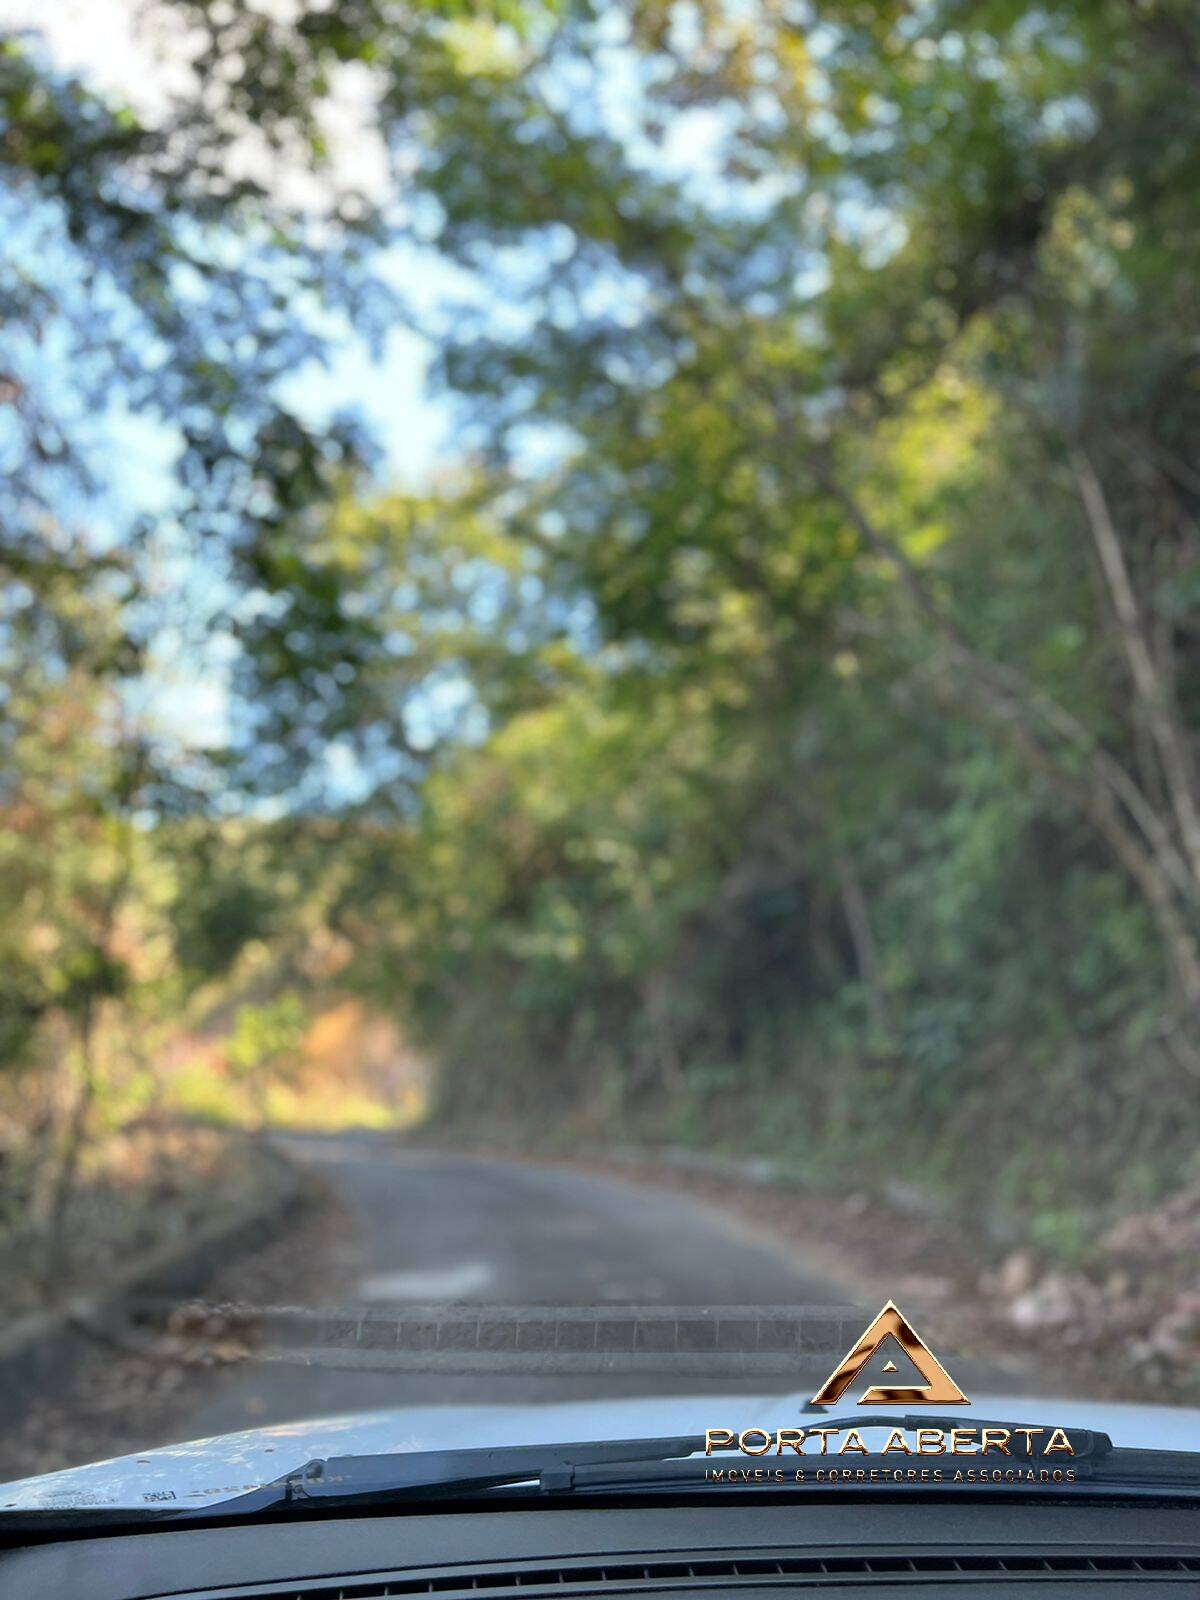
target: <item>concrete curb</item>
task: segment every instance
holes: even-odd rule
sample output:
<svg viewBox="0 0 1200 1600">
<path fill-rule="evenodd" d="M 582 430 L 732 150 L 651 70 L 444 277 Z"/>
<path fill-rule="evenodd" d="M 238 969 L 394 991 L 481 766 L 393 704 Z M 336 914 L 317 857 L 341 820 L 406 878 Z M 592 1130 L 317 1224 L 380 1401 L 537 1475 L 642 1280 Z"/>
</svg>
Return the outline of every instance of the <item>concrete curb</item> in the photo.
<svg viewBox="0 0 1200 1600">
<path fill-rule="evenodd" d="M 119 1327 L 128 1302 L 135 1296 L 154 1295 L 182 1298 L 198 1294 L 221 1266 L 232 1258 L 271 1243 L 307 1203 L 300 1172 L 277 1154 L 283 1168 L 283 1188 L 263 1202 L 194 1230 L 184 1241 L 174 1241 L 146 1252 L 113 1273 L 105 1288 L 74 1297 L 49 1309 L 16 1319 L 0 1336 L 0 1425 L 12 1425 L 39 1395 L 61 1390 L 87 1353 L 94 1351 L 105 1329 Z"/>
</svg>

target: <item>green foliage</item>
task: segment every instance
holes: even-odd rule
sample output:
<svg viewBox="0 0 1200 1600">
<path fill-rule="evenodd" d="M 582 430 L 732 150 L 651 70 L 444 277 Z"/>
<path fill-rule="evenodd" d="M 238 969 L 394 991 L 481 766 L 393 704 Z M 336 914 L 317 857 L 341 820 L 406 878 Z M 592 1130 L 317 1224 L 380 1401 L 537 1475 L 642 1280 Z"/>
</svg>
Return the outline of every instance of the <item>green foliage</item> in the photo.
<svg viewBox="0 0 1200 1600">
<path fill-rule="evenodd" d="M 0 672 L 6 687 L 0 724 L 0 745 L 7 759 L 0 795 L 0 951 L 6 976 L 0 1006 L 0 1063 L 18 1066 L 36 1042 L 40 1026 L 57 1021 L 77 1035 L 88 1031 L 101 1004 L 125 993 L 131 978 L 121 922 L 134 845 L 128 801 L 138 786 L 139 751 L 114 736 L 112 686 L 104 667 L 117 626 L 113 607 L 100 596 L 53 588 L 36 614 L 16 589 L 0 609 Z M 60 653 L 46 647 L 43 629 L 66 642 Z"/>
<path fill-rule="evenodd" d="M 268 835 L 248 836 L 246 830 L 230 823 L 221 829 L 192 822 L 160 831 L 158 849 L 170 882 L 167 916 L 173 947 L 174 967 L 189 988 L 223 978 L 235 965 L 248 945 L 265 943 L 280 932 L 280 902 L 288 897 L 288 886 L 281 873 Z"/>
<path fill-rule="evenodd" d="M 1191 1158 L 1200 974 L 1200 713 L 1197 202 L 1188 162 L 1200 136 L 1200 21 L 1182 2 L 818 0 L 803 21 L 775 6 L 346 4 L 275 19 L 247 1 L 159 0 L 196 30 L 200 75 L 169 125 L 154 125 L 53 72 L 24 40 L 0 54 L 0 198 L 43 230 L 11 247 L 0 278 L 0 333 L 35 327 L 74 375 L 72 409 L 17 336 L 0 367 L 18 467 L 0 496 L 10 601 L 0 733 L 11 761 L 2 1038 L 24 1048 L 46 1018 L 79 1019 L 137 983 L 117 906 L 171 950 L 164 997 L 220 978 L 255 944 L 298 950 L 317 930 L 355 953 L 346 979 L 408 1017 L 440 1055 L 447 1109 L 658 1118 L 684 1136 L 757 1144 L 803 1139 L 810 1169 L 876 1156 L 993 1214 L 1036 1216 L 1043 1246 L 1075 1254 L 1093 1214 L 1177 1179 Z M 370 336 L 397 312 L 369 270 L 373 249 L 403 232 L 454 265 L 472 294 L 441 326 L 438 374 L 458 398 L 473 458 L 423 494 L 366 488 L 357 428 L 299 416 L 282 381 L 321 356 L 342 317 Z M 155 559 L 184 551 L 220 594 L 216 632 L 234 660 L 230 747 L 184 757 L 122 720 L 164 633 Z M 161 527 L 139 518 L 114 543 L 45 531 L 86 480 L 79 420 L 101 392 L 177 433 L 176 495 Z M 404 186 L 379 205 L 339 177 L 326 142 L 327 110 L 345 66 L 369 73 L 373 124 Z M 233 1054 L 251 1076 L 286 1054 L 294 1019 L 271 1003 L 239 1015 Z M 287 200 L 245 150 L 262 149 L 321 188 L 320 215 Z M 162 869 L 156 890 L 127 866 L 135 843 Z"/>
<path fill-rule="evenodd" d="M 242 1005 L 237 1010 L 227 1048 L 228 1063 L 236 1079 L 250 1079 L 278 1066 L 296 1052 L 302 1035 L 305 1019 L 302 1003 L 295 994 L 285 994 L 270 1002 Z"/>
<path fill-rule="evenodd" d="M 506 55 L 485 86 L 462 76 L 439 101 L 416 179 L 441 205 L 440 247 L 480 273 L 520 316 L 469 319 L 442 362 L 487 432 L 490 478 L 463 491 L 461 519 L 491 515 L 525 581 L 478 652 L 479 585 L 465 572 L 436 609 L 475 722 L 432 753 L 394 850 L 369 849 L 354 915 L 383 933 L 359 969 L 378 993 L 402 989 L 445 1058 L 448 1109 L 530 1102 L 646 1116 L 661 1101 L 691 1137 L 760 1139 L 799 1120 L 834 1161 L 873 1152 L 1007 1215 L 1042 1214 L 1046 1246 L 1073 1252 L 1089 1208 L 1176 1178 L 1187 1163 L 1200 881 L 1180 854 L 1196 790 L 1195 537 L 1195 376 L 1179 337 L 1198 323 L 1193 271 L 1200 219 L 1180 162 L 1198 130 L 1183 63 L 1200 53 L 1195 14 L 1180 5 L 843 5 L 830 0 L 807 33 L 776 11 L 707 5 L 680 26 L 668 7 L 638 7 L 629 24 L 644 91 L 625 104 L 625 133 L 575 108 L 603 102 L 609 13 L 571 10 L 543 53 Z M 1112 521 L 1156 686 L 1133 670 L 1096 494 Z M 687 128 L 707 142 L 683 180 L 650 154 L 659 136 Z M 541 427 L 553 442 L 548 469 L 523 465 Z M 396 698 L 412 703 L 415 680 L 392 668 Z M 402 566 L 370 590 L 403 595 Z M 1047 1162 L 1030 1107 L 1061 1153 Z M 487 147 L 487 188 L 467 152 Z M 1137 1059 L 1137 1114 L 1123 1088 Z"/>
</svg>

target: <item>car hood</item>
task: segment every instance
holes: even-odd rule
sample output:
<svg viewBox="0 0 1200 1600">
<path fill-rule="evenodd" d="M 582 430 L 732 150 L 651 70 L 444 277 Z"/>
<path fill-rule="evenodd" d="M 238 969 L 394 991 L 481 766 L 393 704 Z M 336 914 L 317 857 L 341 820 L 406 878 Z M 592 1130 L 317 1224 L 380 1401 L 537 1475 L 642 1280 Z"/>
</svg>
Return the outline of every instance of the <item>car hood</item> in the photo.
<svg viewBox="0 0 1200 1600">
<path fill-rule="evenodd" d="M 329 1456 L 702 1433 L 709 1427 L 774 1429 L 820 1418 L 802 1415 L 805 1399 L 799 1395 L 752 1397 L 741 1395 L 682 1398 L 605 1400 L 545 1405 L 404 1408 L 274 1425 L 160 1448 L 0 1485 L 0 1512 L 96 1508 L 194 1507 L 221 1503 L 266 1484 L 311 1460 Z M 954 1415 L 958 1425 L 969 1425 L 972 1418 L 1084 1427 L 1107 1431 L 1118 1445 L 1200 1451 L 1199 1410 L 1097 1402 L 982 1398 Z M 860 1410 L 863 1421 L 881 1421 L 878 1407 Z M 855 1408 L 847 1405 L 838 1415 L 853 1415 Z"/>
</svg>

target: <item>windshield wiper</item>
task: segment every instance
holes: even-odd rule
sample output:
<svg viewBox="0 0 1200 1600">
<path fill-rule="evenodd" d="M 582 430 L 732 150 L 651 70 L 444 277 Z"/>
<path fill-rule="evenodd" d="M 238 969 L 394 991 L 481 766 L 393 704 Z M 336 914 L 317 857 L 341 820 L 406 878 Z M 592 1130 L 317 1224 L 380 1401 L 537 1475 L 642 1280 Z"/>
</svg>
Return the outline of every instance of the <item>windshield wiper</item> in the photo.
<svg viewBox="0 0 1200 1600">
<path fill-rule="evenodd" d="M 1019 1423 L 980 1418 L 975 1416 L 965 1417 L 939 1413 L 922 1416 L 918 1414 L 905 1414 L 901 1427 L 914 1431 L 922 1427 L 939 1427 L 948 1432 L 965 1426 L 978 1431 L 987 1429 L 1007 1431 L 1014 1436 L 1010 1441 L 1010 1449 L 1015 1456 L 1027 1456 L 1035 1453 L 1017 1445 L 1017 1435 L 1031 1428 L 1047 1435 L 1054 1430 L 1052 1425 Z M 1110 1435 L 1102 1431 L 1073 1425 L 1061 1430 L 1071 1443 L 1074 1462 L 1099 1460 L 1113 1451 L 1114 1445 Z"/>
<path fill-rule="evenodd" d="M 816 1452 L 750 1457 L 725 1448 L 707 1455 L 704 1435 L 343 1456 L 310 1461 L 261 1489 L 218 1505 L 175 1516 L 251 1516 L 278 1510 L 298 1511 L 462 1497 L 497 1489 L 522 1489 L 548 1495 L 575 1491 L 704 1486 L 701 1464 L 729 1463 L 731 1458 L 748 1467 L 830 1463 Z M 1072 1426 L 1063 1430 L 1072 1447 L 1071 1463 L 1079 1474 L 1095 1482 L 1105 1467 L 1113 1466 L 1112 1477 L 1154 1482 L 1182 1475 L 1188 1482 L 1200 1480 L 1200 1457 L 1186 1453 L 1115 1449 L 1108 1433 Z M 993 1421 L 972 1416 L 910 1413 L 899 1417 L 868 1418 L 858 1415 L 822 1418 L 822 1429 L 857 1430 L 982 1427 L 1007 1430 L 1011 1438 L 1005 1456 L 986 1459 L 1026 1462 L 1040 1457 L 1020 1432 L 1029 1428 L 1048 1434 L 1048 1425 Z M 847 1464 L 895 1465 L 895 1456 L 843 1457 Z"/>
<path fill-rule="evenodd" d="M 467 1495 L 488 1489 L 529 1484 L 547 1494 L 575 1488 L 579 1468 L 612 1468 L 620 1472 L 648 1464 L 683 1459 L 705 1450 L 703 1434 L 623 1440 L 507 1446 L 330 1457 L 311 1461 L 260 1489 L 212 1507 L 174 1514 L 173 1520 L 192 1515 L 252 1515 L 279 1507 L 367 1505 L 450 1495 Z"/>
<path fill-rule="evenodd" d="M 1025 1458 L 1030 1451 L 1015 1437 L 1029 1429 L 1044 1434 L 1052 1431 L 1052 1425 L 1021 1423 L 982 1418 L 972 1415 L 941 1413 L 905 1413 L 898 1417 L 863 1417 L 859 1415 L 824 1417 L 819 1423 L 805 1424 L 810 1431 L 815 1427 L 844 1430 L 854 1428 L 860 1431 L 898 1428 L 914 1433 L 923 1428 L 935 1428 L 945 1431 L 967 1428 L 979 1431 L 983 1429 L 1004 1430 L 1010 1434 L 1009 1451 L 1015 1457 Z M 1062 1429 L 1072 1446 L 1074 1460 L 1087 1459 L 1095 1460 L 1114 1449 L 1110 1435 L 1100 1431 L 1073 1426 Z"/>
<path fill-rule="evenodd" d="M 707 1453 L 704 1434 L 650 1438 L 351 1455 L 312 1460 L 257 1489 L 231 1499 L 187 1507 L 50 1509 L 0 1514 L 0 1533 L 64 1523 L 78 1527 L 94 1523 L 156 1525 L 311 1514 L 342 1509 L 460 1499 L 497 1490 L 548 1496 L 577 1492 L 674 1491 L 705 1488 L 707 1467 L 822 1467 L 838 1462 L 851 1467 L 896 1468 L 897 1455 L 804 1452 L 749 1456 L 728 1448 Z M 1076 1480 L 1070 1489 L 1152 1494 L 1171 1492 L 1200 1498 L 1200 1452 L 1115 1447 L 1107 1433 L 1073 1426 L 1061 1429 L 1071 1443 Z M 878 1419 L 854 1415 L 823 1417 L 819 1426 L 832 1430 L 991 1428 L 1010 1431 L 1010 1449 L 1003 1455 L 911 1456 L 929 1464 L 1024 1463 L 1041 1458 L 1020 1435 L 1027 1429 L 1053 1432 L 1049 1425 L 988 1421 L 974 1416 L 910 1413 Z M 812 1483 L 812 1472 L 807 1483 L 786 1482 L 787 1493 L 802 1493 Z"/>
<path fill-rule="evenodd" d="M 0 1511 L 0 1535 L 102 1526 L 159 1526 L 198 1521 L 251 1520 L 275 1514 L 355 1507 L 464 1496 L 496 1488 L 527 1486 L 547 1494 L 573 1490 L 582 1471 L 611 1472 L 616 1484 L 650 1465 L 681 1461 L 706 1449 L 703 1434 L 620 1440 L 353 1455 L 315 1459 L 258 1488 L 232 1498 L 198 1504 L 115 1507 L 86 1504 L 71 1506 L 67 1498 L 52 1506 Z"/>
<path fill-rule="evenodd" d="M 814 1467 L 840 1459 L 846 1465 L 895 1467 L 897 1456 L 878 1454 L 823 1457 L 813 1450 L 748 1457 L 728 1448 L 707 1455 L 704 1435 L 340 1457 L 310 1462 L 265 1489 L 211 1509 L 238 1516 L 271 1507 L 309 1508 L 398 1503 L 429 1498 L 452 1498 L 497 1489 L 513 1489 L 549 1495 L 576 1491 L 704 1487 L 706 1465 Z M 1074 1468 L 1078 1485 L 1175 1487 L 1192 1495 L 1200 1491 L 1200 1453 L 1115 1446 L 1106 1432 L 1074 1426 L 1062 1428 L 1073 1453 L 1055 1459 Z M 940 1428 L 1004 1429 L 1011 1436 L 1004 1454 L 920 1457 L 931 1464 L 1026 1464 L 1043 1459 L 1026 1430 L 1048 1436 L 1052 1425 L 989 1420 L 973 1416 L 909 1413 L 900 1417 L 868 1418 L 857 1415 L 823 1418 L 822 1428 L 860 1430 Z"/>
</svg>

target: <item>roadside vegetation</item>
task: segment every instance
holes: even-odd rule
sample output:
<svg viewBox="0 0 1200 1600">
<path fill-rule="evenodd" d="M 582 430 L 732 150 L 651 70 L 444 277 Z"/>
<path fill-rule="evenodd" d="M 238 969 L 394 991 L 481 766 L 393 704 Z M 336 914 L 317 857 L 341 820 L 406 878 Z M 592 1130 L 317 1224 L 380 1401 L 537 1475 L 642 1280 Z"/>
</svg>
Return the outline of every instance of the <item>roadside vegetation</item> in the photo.
<svg viewBox="0 0 1200 1600">
<path fill-rule="evenodd" d="M 95 1139 L 151 1105 L 231 1121 L 414 1120 L 427 1094 L 415 1059 L 433 1063 L 433 1112 L 442 1127 L 522 1125 L 543 1142 L 616 1137 L 774 1155 L 813 1188 L 901 1183 L 933 1196 L 994 1247 L 1086 1272 L 1127 1215 L 1194 1213 L 1200 1126 L 1200 373 L 1198 17 L 1176 0 L 813 5 L 800 25 L 781 7 L 352 4 L 269 22 L 250 1 L 158 0 L 194 42 L 198 87 L 158 121 L 55 72 L 33 39 L 11 38 L 0 53 L 0 199 L 15 218 L 0 285 L 4 443 L 0 735 L 0 1019 L 9 1195 L 33 1193 L 50 1254 L 60 1248 Z M 364 336 L 414 320 L 433 343 L 464 448 L 430 485 L 383 481 L 360 419 L 300 408 L 290 387 L 351 324 Z M 89 489 L 100 466 L 85 403 L 100 392 L 170 441 L 172 492 L 123 522 Z M 324 116 L 349 71 L 394 164 L 386 203 L 337 167 Z M 392 1029 L 359 1086 L 301 1059 L 315 1017 L 353 1003 L 358 1027 Z M 1161 1282 L 1184 1351 L 1200 1326 L 1194 1233 L 1182 1225 Z M 389 245 L 440 264 L 453 307 L 405 305 Z M 187 694 L 219 681 L 223 714 L 198 733 Z M 326 202 L 293 201 L 279 169 L 316 174 Z"/>
</svg>

